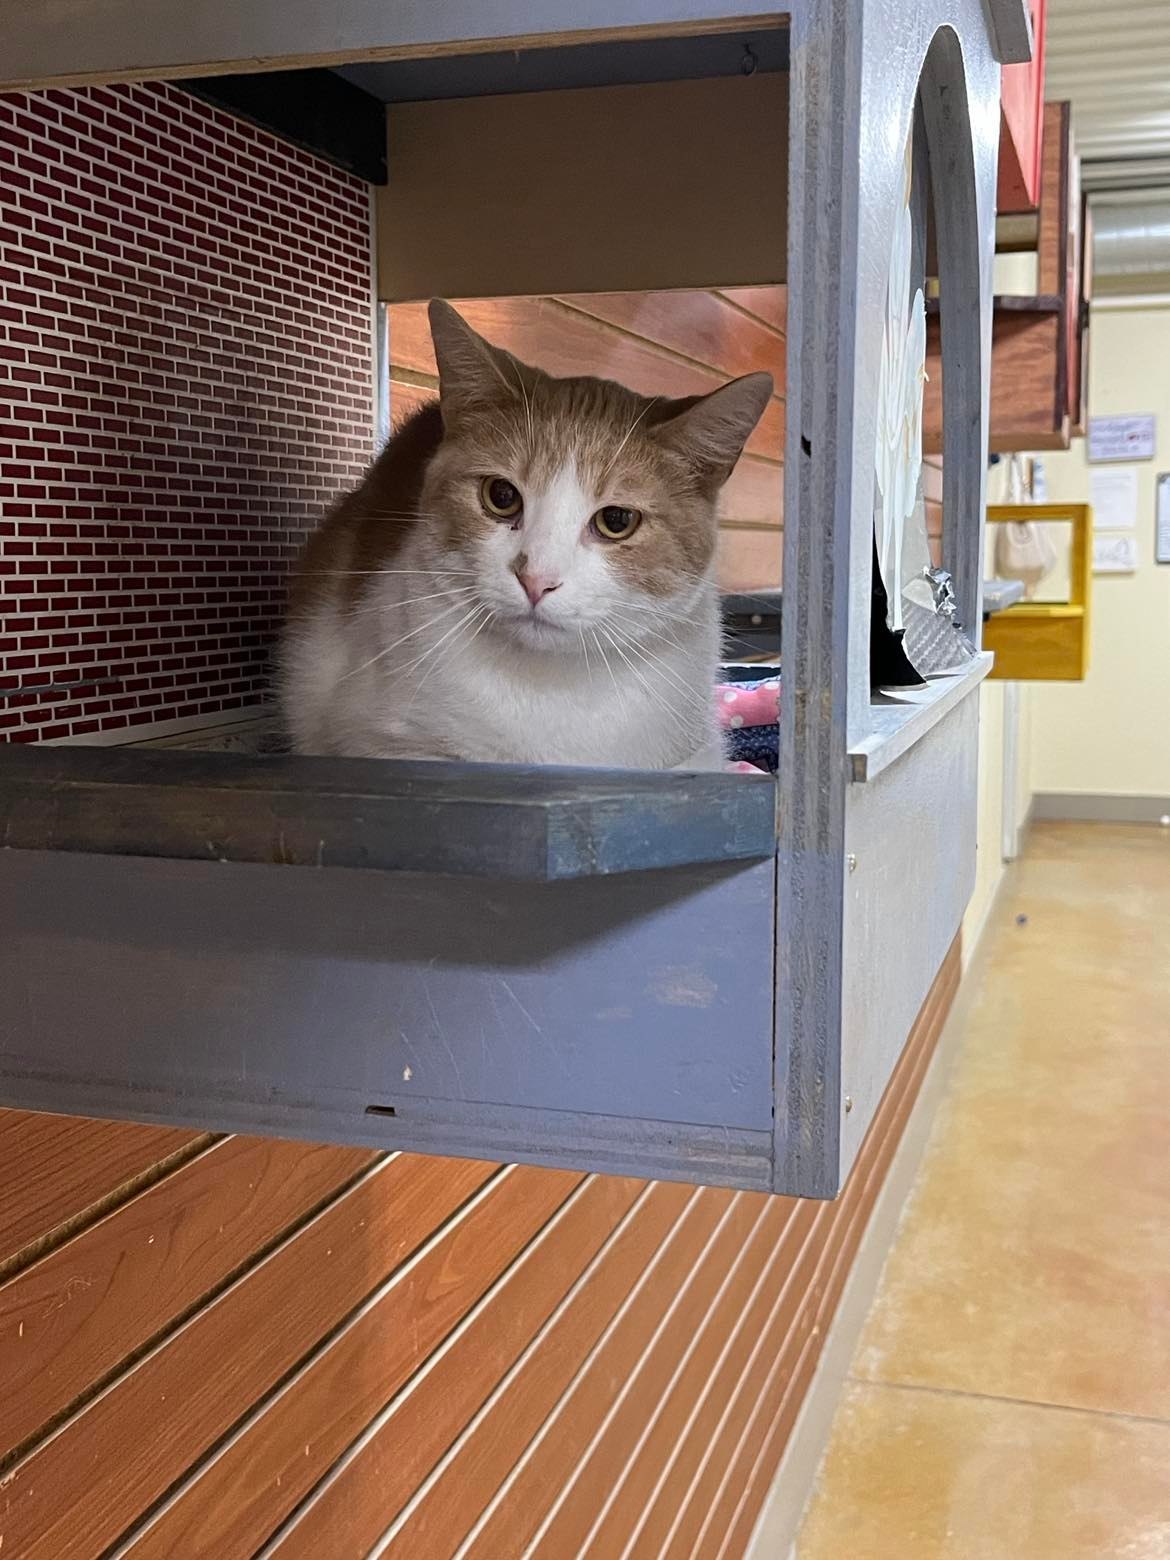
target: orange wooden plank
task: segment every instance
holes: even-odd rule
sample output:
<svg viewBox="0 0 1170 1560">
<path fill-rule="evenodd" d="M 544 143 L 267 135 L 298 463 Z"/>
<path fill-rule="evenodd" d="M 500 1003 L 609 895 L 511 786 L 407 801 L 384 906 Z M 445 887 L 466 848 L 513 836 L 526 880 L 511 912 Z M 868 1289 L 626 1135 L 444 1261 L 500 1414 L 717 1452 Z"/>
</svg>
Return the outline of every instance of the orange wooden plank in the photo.
<svg viewBox="0 0 1170 1560">
<path fill-rule="evenodd" d="M 780 332 L 787 334 L 787 286 L 778 284 L 774 285 L 728 288 L 720 289 L 723 296 Z"/>
<path fill-rule="evenodd" d="M 747 590 L 776 587 L 781 583 L 783 539 L 780 529 L 740 529 L 733 526 L 725 526 L 720 530 L 717 557 L 717 577 L 723 590 Z"/>
<path fill-rule="evenodd" d="M 163 1159 L 199 1142 L 201 1135 L 187 1130 L 27 1112 L 1 1111 L 0 1124 L 0 1264 L 7 1262 L 25 1247 L 101 1203 Z"/>
<path fill-rule="evenodd" d="M 807 1288 L 810 1297 L 781 1342 L 774 1331 L 767 1344 L 765 1358 L 774 1361 L 762 1382 L 757 1379 L 757 1399 L 745 1436 L 727 1470 L 717 1501 L 710 1507 L 694 1553 L 711 1559 L 735 1556 L 735 1535 L 741 1519 L 750 1528 L 767 1489 L 763 1454 L 771 1429 L 789 1434 L 821 1347 L 818 1299 L 826 1293 L 851 1232 L 862 1228 L 869 1211 L 861 1182 L 854 1195 L 836 1206 Z"/>
<path fill-rule="evenodd" d="M 682 290 L 566 295 L 559 300 L 585 314 L 615 325 L 632 335 L 675 352 L 728 377 L 759 371 L 772 373 L 777 394 L 784 395 L 786 346 L 782 334 L 744 311 L 718 292 Z"/>
<path fill-rule="evenodd" d="M 276 1547 L 279 1560 L 329 1555 L 331 1560 L 362 1560 L 524 1352 L 595 1256 L 612 1241 L 602 1260 L 606 1267 L 619 1260 L 631 1283 L 654 1237 L 655 1223 L 637 1210 L 630 1216 L 640 1238 L 636 1245 L 622 1229 L 622 1222 L 645 1183 L 608 1177 L 592 1177 L 524 1254 L 479 1310 L 429 1365 L 424 1387 L 405 1391 L 355 1457 L 324 1484 L 302 1516 Z M 459 1519 L 468 1528 L 480 1512 L 473 1486 L 458 1486 L 453 1495 L 465 1507 Z M 604 1285 L 605 1271 L 593 1274 L 590 1284 Z M 504 1426 L 504 1441 L 513 1427 Z M 672 1199 L 661 1199 L 665 1211 Z"/>
<path fill-rule="evenodd" d="M 245 1414 L 447 1217 L 497 1171 L 477 1162 L 399 1156 L 376 1168 L 252 1271 L 228 1289 L 53 1436 L 16 1463 L 5 1476 L 3 1529 L 6 1546 L 23 1560 L 91 1560 L 115 1541 Z"/>
<path fill-rule="evenodd" d="M 781 464 L 751 456 L 743 456 L 734 469 L 720 496 L 719 511 L 724 518 L 781 525 L 783 512 L 783 468 Z"/>
<path fill-rule="evenodd" d="M 699 367 L 544 297 L 459 301 L 456 305 L 475 330 L 520 358 L 557 376 L 588 374 L 614 379 L 645 395 L 687 396 L 706 393 L 724 383 L 727 376 Z M 435 374 L 436 368 L 424 304 L 394 304 L 390 310 L 390 358 L 392 365 L 418 373 Z M 772 456 L 783 446 L 783 410 L 781 401 L 774 398 L 747 446 L 749 452 Z"/>
<path fill-rule="evenodd" d="M 377 1157 L 368 1151 L 235 1137 L 215 1144 L 0 1287 L 0 1356 L 6 1361 L 0 1404 L 0 1459 L 157 1334 Z"/>
<path fill-rule="evenodd" d="M 507 1498 L 496 1507 L 466 1549 L 466 1560 L 500 1560 L 528 1552 L 543 1519 L 587 1449 L 594 1432 L 633 1375 L 665 1314 L 677 1317 L 684 1334 L 689 1319 L 701 1316 L 716 1253 L 728 1262 L 751 1223 L 751 1206 L 745 1195 L 706 1189 L 655 1268 L 650 1269 L 630 1302 L 590 1356 L 510 1479 Z M 410 1530 L 404 1530 L 398 1556 L 414 1558 Z"/>
<path fill-rule="evenodd" d="M 803 1249 L 790 1285 L 798 1307 L 777 1306 L 753 1358 L 774 1362 L 765 1375 L 752 1364 L 737 1389 L 731 1410 L 708 1452 L 703 1472 L 690 1491 L 687 1504 L 666 1547 L 653 1551 L 680 1560 L 736 1555 L 732 1536 L 743 1522 L 750 1531 L 806 1391 L 849 1266 L 947 1014 L 958 977 L 958 944 L 950 950 L 924 1005 L 863 1144 L 855 1169 L 837 1203 L 819 1206 L 814 1230 Z M 638 1556 L 650 1553 L 639 1545 Z"/>
<path fill-rule="evenodd" d="M 731 1235 L 726 1257 L 713 1246 L 670 1309 L 663 1327 L 643 1356 L 596 1440 L 572 1471 L 572 1478 L 533 1552 L 548 1559 L 563 1554 L 602 1559 L 621 1553 L 639 1521 L 695 1405 L 766 1266 L 786 1207 L 762 1194 L 745 1194 L 736 1208 L 738 1226 Z"/>
<path fill-rule="evenodd" d="M 1042 130 L 1039 211 L 1039 230 L 1037 246 L 1037 289 L 1040 293 L 1064 295 L 1068 286 L 1067 246 L 1070 217 L 1069 202 L 1069 167 L 1071 127 L 1071 103 L 1054 101 L 1044 104 Z"/>
<path fill-rule="evenodd" d="M 792 1199 L 770 1197 L 764 1217 L 744 1255 L 743 1282 L 730 1291 L 707 1319 L 705 1334 L 665 1399 L 643 1442 L 630 1455 L 610 1511 L 581 1552 L 600 1557 L 622 1552 L 635 1537 L 641 1553 L 658 1553 L 747 1360 L 791 1265 L 807 1218 Z"/>
<path fill-rule="evenodd" d="M 922 491 L 925 500 L 941 504 L 943 496 L 943 473 L 941 455 L 924 458 L 921 469 Z"/>
<path fill-rule="evenodd" d="M 659 1182 L 611 1247 L 552 1327 L 454 1449 L 452 1457 L 399 1527 L 385 1553 L 401 1560 L 448 1560 L 515 1466 L 520 1455 L 550 1414 L 562 1407 L 578 1369 L 616 1316 L 631 1305 L 661 1307 L 661 1296 L 685 1275 L 693 1231 L 713 1225 L 728 1196 Z M 510 1491 L 503 1509 L 510 1512 L 525 1494 Z M 488 1552 L 500 1560 L 511 1552 L 505 1548 L 490 1548 Z M 298 1550 L 307 1560 L 312 1551 Z"/>
<path fill-rule="evenodd" d="M 392 422 L 395 426 L 420 407 L 437 399 L 437 388 L 401 380 L 392 376 L 390 386 L 390 405 Z"/>
<path fill-rule="evenodd" d="M 251 1556 L 321 1476 L 389 1402 L 404 1383 L 572 1193 L 581 1175 L 515 1166 L 493 1184 L 489 1195 L 404 1271 L 391 1278 L 378 1296 L 310 1361 L 275 1401 L 265 1407 L 125 1551 L 134 1560 L 169 1560 L 186 1555 Z M 322 1551 L 334 1560 L 340 1553 L 337 1535 L 331 1532 Z M 435 1380 L 429 1379 L 423 1393 L 438 1411 Z M 383 1489 L 385 1520 L 398 1509 Z"/>
<path fill-rule="evenodd" d="M 662 1554 L 677 1560 L 696 1555 L 709 1534 L 721 1534 L 725 1530 L 709 1519 L 711 1511 L 727 1493 L 730 1470 L 748 1432 L 755 1426 L 763 1381 L 770 1378 L 769 1369 L 784 1369 L 784 1346 L 807 1301 L 807 1293 L 832 1224 L 834 1204 L 814 1204 L 800 1225 L 802 1239 L 756 1341 L 698 1478 L 688 1493 L 688 1502 Z M 640 1557 L 647 1549 L 638 1545 Z"/>
<path fill-rule="evenodd" d="M 723 1553 L 732 1557 L 744 1552 L 808 1389 L 846 1281 L 889 1166 L 889 1159 L 903 1133 L 955 990 L 950 969 L 946 966 L 927 1004 L 925 1032 L 915 1041 L 911 1072 L 897 1095 L 896 1117 L 887 1123 L 884 1137 L 891 1147 L 875 1155 L 853 1208 L 839 1221 L 845 1228 L 827 1256 L 824 1281 L 813 1285 L 815 1312 L 796 1365 L 782 1393 L 780 1403 L 752 1469 L 738 1478 L 741 1488 L 738 1508 L 729 1526 Z"/>
<path fill-rule="evenodd" d="M 824 1303 L 835 1273 L 842 1268 L 842 1253 L 852 1235 L 849 1260 L 862 1231 L 883 1173 L 882 1167 L 873 1166 L 870 1174 L 857 1180 L 828 1217 L 819 1219 L 818 1239 L 809 1243 L 802 1256 L 816 1261 L 812 1267 L 802 1266 L 798 1293 L 800 1304 L 793 1314 L 778 1308 L 764 1334 L 759 1367 L 752 1372 L 750 1390 L 741 1393 L 748 1414 L 739 1443 L 730 1447 L 714 1498 L 693 1498 L 686 1514 L 699 1526 L 698 1536 L 680 1542 L 677 1533 L 666 1552 L 679 1560 L 684 1556 L 733 1556 L 743 1552 L 734 1547 L 741 1522 L 751 1530 L 808 1387 L 840 1291 L 834 1291 L 830 1304 Z"/>
</svg>

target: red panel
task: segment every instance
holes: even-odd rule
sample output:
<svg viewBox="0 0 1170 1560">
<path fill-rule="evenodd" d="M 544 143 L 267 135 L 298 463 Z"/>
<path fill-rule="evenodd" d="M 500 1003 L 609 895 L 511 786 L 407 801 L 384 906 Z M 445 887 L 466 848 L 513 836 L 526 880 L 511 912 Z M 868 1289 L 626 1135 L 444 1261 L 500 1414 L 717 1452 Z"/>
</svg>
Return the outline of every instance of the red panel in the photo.
<svg viewBox="0 0 1170 1560">
<path fill-rule="evenodd" d="M 997 205 L 1000 212 L 1018 212 L 1035 210 L 1039 200 L 1044 90 L 1046 0 L 1031 0 L 1034 40 L 1034 58 L 1027 63 L 1004 66 L 1002 74 L 1001 101 L 1001 130 L 998 173 Z"/>
</svg>

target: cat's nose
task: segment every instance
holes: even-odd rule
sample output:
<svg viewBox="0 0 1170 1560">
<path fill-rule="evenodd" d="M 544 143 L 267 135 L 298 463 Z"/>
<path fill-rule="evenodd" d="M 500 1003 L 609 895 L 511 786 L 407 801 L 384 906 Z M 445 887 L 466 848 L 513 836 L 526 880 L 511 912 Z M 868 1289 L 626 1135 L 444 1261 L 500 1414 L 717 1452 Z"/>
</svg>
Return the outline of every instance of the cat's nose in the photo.
<svg viewBox="0 0 1170 1560">
<path fill-rule="evenodd" d="M 517 572 L 517 577 L 528 598 L 530 604 L 534 607 L 547 595 L 560 588 L 562 582 L 548 575 L 525 569 Z"/>
</svg>

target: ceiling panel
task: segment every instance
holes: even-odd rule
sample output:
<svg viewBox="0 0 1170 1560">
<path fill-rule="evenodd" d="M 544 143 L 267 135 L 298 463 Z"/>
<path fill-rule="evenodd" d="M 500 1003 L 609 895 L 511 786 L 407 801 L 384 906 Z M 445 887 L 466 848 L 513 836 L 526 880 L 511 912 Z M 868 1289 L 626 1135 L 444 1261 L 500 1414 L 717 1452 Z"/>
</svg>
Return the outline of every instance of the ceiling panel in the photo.
<svg viewBox="0 0 1170 1560">
<path fill-rule="evenodd" d="M 1154 174 L 1150 161 L 1170 159 L 1170 0 L 1049 0 L 1047 18 L 1046 97 L 1072 100 L 1075 143 L 1085 162 L 1085 185 L 1152 182 L 1141 174 Z M 1097 179 L 1094 163 L 1131 163 L 1132 178 Z"/>
</svg>

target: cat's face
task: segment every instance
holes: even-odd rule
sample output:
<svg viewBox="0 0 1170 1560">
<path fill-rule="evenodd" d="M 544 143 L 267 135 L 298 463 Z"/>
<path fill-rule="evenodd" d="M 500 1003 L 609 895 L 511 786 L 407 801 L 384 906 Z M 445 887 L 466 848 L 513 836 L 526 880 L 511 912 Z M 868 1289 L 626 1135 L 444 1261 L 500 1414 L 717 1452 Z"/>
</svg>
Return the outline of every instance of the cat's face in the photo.
<svg viewBox="0 0 1170 1560">
<path fill-rule="evenodd" d="M 440 373 L 444 438 L 428 469 L 421 505 L 436 552 L 452 569 L 471 570 L 478 598 L 492 612 L 491 629 L 534 649 L 622 655 L 622 646 L 668 632 L 671 619 L 694 603 L 710 579 L 717 533 L 716 498 L 771 394 L 771 377 L 757 373 L 694 401 L 647 400 L 615 384 L 591 378 L 555 379 L 527 366 L 477 336 L 448 305 L 435 302 L 430 315 Z"/>
</svg>

